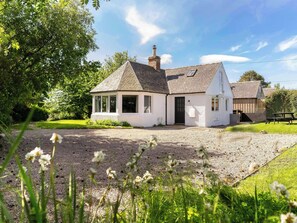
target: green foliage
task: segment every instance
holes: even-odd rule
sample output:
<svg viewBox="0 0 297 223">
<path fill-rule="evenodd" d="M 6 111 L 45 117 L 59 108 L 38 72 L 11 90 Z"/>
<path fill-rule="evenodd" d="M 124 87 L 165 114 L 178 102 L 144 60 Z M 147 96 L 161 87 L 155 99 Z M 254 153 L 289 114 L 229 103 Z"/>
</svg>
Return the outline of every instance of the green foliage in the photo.
<svg viewBox="0 0 297 223">
<path fill-rule="evenodd" d="M 92 98 L 90 94 L 90 91 L 112 73 L 128 60 L 136 61 L 136 57 L 130 57 L 127 51 L 115 53 L 112 57 L 107 58 L 103 66 L 98 62 L 85 62 L 82 69 L 80 73 L 77 77 L 66 78 L 63 82 L 54 89 L 48 93 L 48 97 L 46 98 L 44 106 L 49 111 L 50 115 L 50 119 L 54 120 L 67 118 L 70 119 L 85 119 L 90 117 L 92 106 Z"/>
<path fill-rule="evenodd" d="M 291 124 L 290 124 L 287 122 L 281 122 L 277 123 L 270 122 L 269 124 L 261 123 L 242 124 L 234 126 L 230 126 L 226 128 L 226 131 L 237 132 L 251 132 L 260 133 L 261 131 L 265 131 L 268 133 L 272 133 L 291 134 L 297 134 L 297 122 L 296 120 Z"/>
<path fill-rule="evenodd" d="M 269 86 L 271 82 L 265 82 L 265 80 L 263 76 L 259 74 L 255 71 L 253 70 L 249 70 L 251 71 L 247 71 L 242 75 L 241 76 L 239 80 L 239 82 L 250 81 L 254 81 L 258 80 L 262 82 L 261 83 L 263 87 L 267 87 Z"/>
<path fill-rule="evenodd" d="M 277 89 L 268 97 L 266 97 L 265 102 L 266 107 L 267 111 L 267 116 L 272 116 L 273 113 L 280 112 L 290 112 L 295 110 L 296 103 L 295 99 L 297 98 L 296 93 L 295 91 L 285 90 L 287 89 Z"/>
<path fill-rule="evenodd" d="M 67 0 L 60 1 L 50 0 L 41 1 L 33 0 L 26 1 L 18 0 L 6 0 L 0 2 L 0 38 L 1 42 L 0 55 L 0 71 L 1 75 L 0 84 L 1 88 L 0 99 L 0 103 L 5 106 L 0 106 L 1 121 L 7 122 L 9 116 L 16 103 L 25 103 L 37 94 L 47 91 L 68 76 L 74 77 L 80 72 L 82 63 L 89 51 L 96 48 L 94 37 L 95 33 L 92 27 L 93 19 L 88 11 L 83 8 L 79 2 Z"/>
</svg>

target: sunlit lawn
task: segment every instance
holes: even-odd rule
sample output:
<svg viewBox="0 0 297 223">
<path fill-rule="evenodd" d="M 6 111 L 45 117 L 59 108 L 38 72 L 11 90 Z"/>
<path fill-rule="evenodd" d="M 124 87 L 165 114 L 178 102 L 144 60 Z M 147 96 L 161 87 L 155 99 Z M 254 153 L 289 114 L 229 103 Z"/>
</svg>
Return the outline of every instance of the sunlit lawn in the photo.
<svg viewBox="0 0 297 223">
<path fill-rule="evenodd" d="M 55 121 L 46 121 L 32 122 L 29 127 L 29 129 L 41 128 L 44 129 L 93 129 L 112 128 L 116 128 L 116 126 L 99 125 L 89 124 L 87 120 L 59 120 Z M 23 124 L 17 124 L 12 127 L 15 129 L 20 129 L 22 125 Z M 124 128 L 128 128 L 126 127 L 121 127 Z"/>
<path fill-rule="evenodd" d="M 289 122 L 285 122 L 275 123 L 271 122 L 268 124 L 263 123 L 247 124 L 242 124 L 234 126 L 227 127 L 226 130 L 226 131 L 237 132 L 258 132 L 265 131 L 268 133 L 274 133 L 293 134 L 297 134 L 297 122 L 296 120 L 291 124 L 287 123 Z"/>
<path fill-rule="evenodd" d="M 276 158 L 272 161 L 266 166 L 260 169 L 257 173 L 250 177 L 245 180 L 241 181 L 239 185 L 239 190 L 243 192 L 254 193 L 255 184 L 257 187 L 258 191 L 270 191 L 269 186 L 273 181 L 277 181 L 285 185 L 289 189 L 290 197 L 297 199 L 297 188 L 296 184 L 297 174 L 297 145 L 294 147 L 289 149 Z"/>
</svg>

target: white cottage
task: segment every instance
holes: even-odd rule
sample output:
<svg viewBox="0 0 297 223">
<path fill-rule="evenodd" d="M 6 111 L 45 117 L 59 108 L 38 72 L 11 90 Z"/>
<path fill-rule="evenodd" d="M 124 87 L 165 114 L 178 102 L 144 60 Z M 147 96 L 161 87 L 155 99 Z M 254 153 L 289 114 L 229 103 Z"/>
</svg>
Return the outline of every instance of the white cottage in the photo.
<svg viewBox="0 0 297 223">
<path fill-rule="evenodd" d="M 128 122 L 133 126 L 149 127 L 154 125 L 163 124 L 163 125 L 182 124 L 188 126 L 199 126 L 206 127 L 222 125 L 228 125 L 230 122 L 230 114 L 232 114 L 233 100 L 233 95 L 222 63 L 217 63 L 185 67 L 165 70 L 160 68 L 160 57 L 156 55 L 156 47 L 153 45 L 153 54 L 149 59 L 148 65 L 128 61 L 103 81 L 91 91 L 93 98 L 93 108 L 91 118 L 92 120 L 105 119 L 109 119 Z"/>
</svg>

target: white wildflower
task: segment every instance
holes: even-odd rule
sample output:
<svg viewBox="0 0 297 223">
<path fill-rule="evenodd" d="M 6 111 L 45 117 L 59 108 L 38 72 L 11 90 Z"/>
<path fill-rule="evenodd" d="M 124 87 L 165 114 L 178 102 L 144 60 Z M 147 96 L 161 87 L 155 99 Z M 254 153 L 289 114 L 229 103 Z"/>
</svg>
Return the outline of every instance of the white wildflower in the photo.
<svg viewBox="0 0 297 223">
<path fill-rule="evenodd" d="M 43 171 L 45 171 L 49 168 L 46 167 L 50 164 L 51 156 L 48 154 L 44 155 L 41 155 L 39 159 L 39 162 L 41 166 L 41 170 Z"/>
<path fill-rule="evenodd" d="M 260 165 L 254 162 L 252 162 L 249 167 L 248 170 L 249 173 L 251 174 L 257 170 L 257 168 L 258 170 L 260 166 L 258 166 Z"/>
<path fill-rule="evenodd" d="M 171 168 L 172 168 L 178 165 L 178 161 L 174 159 L 175 160 L 169 159 L 167 162 L 167 166 Z"/>
<path fill-rule="evenodd" d="M 289 197 L 289 192 L 288 192 L 286 187 L 282 184 L 278 183 L 278 181 L 274 181 L 270 186 L 270 188 L 274 191 L 279 195 L 283 196 L 287 198 Z"/>
<path fill-rule="evenodd" d="M 137 152 L 136 154 L 135 152 L 135 157 L 138 158 L 141 156 L 141 153 Z"/>
<path fill-rule="evenodd" d="M 36 157 L 35 156 L 35 155 L 32 151 L 30 152 L 25 155 L 25 159 L 29 161 L 32 161 L 32 164 L 34 162 Z"/>
<path fill-rule="evenodd" d="M 153 135 L 152 135 L 147 143 L 148 147 L 154 149 L 157 145 L 157 137 Z"/>
<path fill-rule="evenodd" d="M 142 177 L 138 176 L 136 176 L 135 180 L 132 182 L 137 186 L 138 186 L 142 183 L 143 179 Z"/>
<path fill-rule="evenodd" d="M 92 162 L 94 162 L 98 163 L 98 164 L 104 160 L 106 154 L 101 151 L 96 151 L 95 153 L 94 151 L 94 156 L 92 160 Z"/>
<path fill-rule="evenodd" d="M 62 141 L 63 137 L 60 135 L 56 133 L 53 133 L 51 138 L 49 139 L 53 142 L 51 143 L 57 143 L 55 142 L 62 143 Z"/>
<path fill-rule="evenodd" d="M 36 147 L 32 152 L 34 153 L 36 157 L 39 156 L 43 155 L 43 149 L 42 151 L 40 147 Z"/>
<path fill-rule="evenodd" d="M 291 207 L 297 208 L 297 203 L 294 199 L 294 201 L 290 201 L 289 204 Z"/>
<path fill-rule="evenodd" d="M 90 171 L 92 175 L 94 175 L 98 172 L 93 168 L 90 168 Z"/>
<path fill-rule="evenodd" d="M 40 147 L 36 147 L 36 148 L 25 155 L 25 159 L 29 161 L 32 161 L 32 163 L 34 162 L 36 157 L 41 156 L 43 153 L 43 149 L 42 151 Z"/>
<path fill-rule="evenodd" d="M 281 223 L 297 223 L 297 218 L 295 214 L 294 213 L 290 213 L 290 212 L 286 214 L 281 214 L 280 219 L 281 217 Z"/>
<path fill-rule="evenodd" d="M 143 181 L 147 183 L 151 183 L 151 182 L 153 179 L 152 175 L 148 172 L 150 171 L 146 171 L 143 176 Z"/>
<path fill-rule="evenodd" d="M 109 167 L 106 171 L 106 173 L 109 179 L 114 179 L 116 176 L 116 171 L 111 169 L 111 167 Z"/>
</svg>

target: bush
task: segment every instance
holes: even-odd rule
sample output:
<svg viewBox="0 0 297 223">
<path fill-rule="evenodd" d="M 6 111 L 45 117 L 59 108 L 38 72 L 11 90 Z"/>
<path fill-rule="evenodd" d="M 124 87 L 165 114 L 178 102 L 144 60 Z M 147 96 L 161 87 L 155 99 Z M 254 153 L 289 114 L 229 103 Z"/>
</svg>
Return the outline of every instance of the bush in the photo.
<svg viewBox="0 0 297 223">
<path fill-rule="evenodd" d="M 126 121 L 122 121 L 120 124 L 121 126 L 126 127 L 131 127 L 131 124 Z"/>
<path fill-rule="evenodd" d="M 105 126 L 116 126 L 131 127 L 130 123 L 129 123 L 126 121 L 119 122 L 119 121 L 107 119 L 105 120 L 96 120 L 96 125 Z"/>
<path fill-rule="evenodd" d="M 49 115 L 47 110 L 43 108 L 37 106 L 33 106 L 35 107 L 31 107 L 35 110 L 34 111 L 32 118 L 32 121 L 44 121 L 48 119 Z"/>
<path fill-rule="evenodd" d="M 24 122 L 28 116 L 28 115 L 30 111 L 30 109 L 27 105 L 19 103 L 13 108 L 13 110 L 11 115 L 14 122 Z"/>
</svg>

